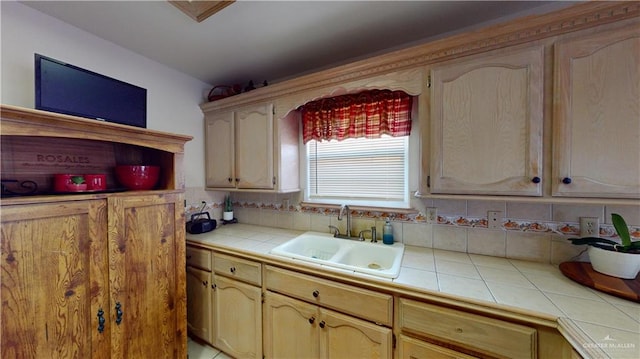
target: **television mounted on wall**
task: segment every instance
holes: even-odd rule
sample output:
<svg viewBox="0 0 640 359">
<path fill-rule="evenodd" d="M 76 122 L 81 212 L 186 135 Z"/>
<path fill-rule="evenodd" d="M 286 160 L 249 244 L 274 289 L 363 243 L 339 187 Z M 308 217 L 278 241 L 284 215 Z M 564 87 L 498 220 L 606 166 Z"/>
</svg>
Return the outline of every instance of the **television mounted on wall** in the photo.
<svg viewBox="0 0 640 359">
<path fill-rule="evenodd" d="M 77 116 L 121 124 L 146 128 L 147 98 L 146 89 L 109 77 L 60 61 L 35 53 L 35 105 L 36 109 Z"/>
</svg>

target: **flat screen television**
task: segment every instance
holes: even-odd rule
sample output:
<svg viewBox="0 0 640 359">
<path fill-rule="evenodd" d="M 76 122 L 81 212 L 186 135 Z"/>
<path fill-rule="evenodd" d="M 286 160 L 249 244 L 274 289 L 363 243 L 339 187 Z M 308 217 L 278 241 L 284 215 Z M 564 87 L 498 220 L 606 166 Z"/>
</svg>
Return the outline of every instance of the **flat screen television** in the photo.
<svg viewBox="0 0 640 359">
<path fill-rule="evenodd" d="M 35 53 L 35 105 L 36 109 L 100 120 L 116 123 L 146 128 L 146 116 L 147 108 L 146 89 L 90 71 Z"/>
</svg>

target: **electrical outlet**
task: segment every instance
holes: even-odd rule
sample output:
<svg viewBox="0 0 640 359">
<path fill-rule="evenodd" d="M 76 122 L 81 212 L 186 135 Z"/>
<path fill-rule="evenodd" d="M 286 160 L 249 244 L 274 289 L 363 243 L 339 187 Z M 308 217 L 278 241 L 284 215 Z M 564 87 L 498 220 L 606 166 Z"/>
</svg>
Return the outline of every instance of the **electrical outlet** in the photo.
<svg viewBox="0 0 640 359">
<path fill-rule="evenodd" d="M 580 237 L 597 237 L 599 234 L 599 217 L 580 217 Z"/>
<path fill-rule="evenodd" d="M 501 228 L 502 216 L 502 211 L 488 211 L 487 213 L 488 227 L 490 229 L 497 229 Z"/>
<path fill-rule="evenodd" d="M 433 224 L 437 222 L 437 208 L 433 207 L 430 207 L 426 208 L 426 223 L 429 224 Z"/>
<path fill-rule="evenodd" d="M 290 202 L 288 198 L 284 198 L 286 199 L 282 199 L 282 210 L 287 211 L 289 210 Z"/>
</svg>

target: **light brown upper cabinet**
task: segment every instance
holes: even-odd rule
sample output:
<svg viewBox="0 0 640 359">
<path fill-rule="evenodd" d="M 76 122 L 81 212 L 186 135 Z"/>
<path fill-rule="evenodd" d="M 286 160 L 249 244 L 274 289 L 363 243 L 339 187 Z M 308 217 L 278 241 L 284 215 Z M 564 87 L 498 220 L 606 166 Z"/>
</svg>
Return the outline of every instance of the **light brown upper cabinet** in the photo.
<svg viewBox="0 0 640 359">
<path fill-rule="evenodd" d="M 640 198 L 640 27 L 635 24 L 628 27 L 604 32 L 594 32 L 561 41 L 555 45 L 555 61 L 553 161 L 552 193 L 555 196 L 626 198 Z"/>
<path fill-rule="evenodd" d="M 522 49 L 506 49 L 439 64 L 431 68 L 431 137 L 430 192 L 434 194 L 466 194 L 542 196 L 542 175 L 543 81 L 544 52 L 541 46 Z"/>
<path fill-rule="evenodd" d="M 299 125 L 294 113 L 274 120 L 274 106 L 270 103 L 259 103 L 241 107 L 205 112 L 206 142 L 206 185 L 208 189 L 290 192 L 299 190 L 298 169 L 298 131 Z"/>
</svg>

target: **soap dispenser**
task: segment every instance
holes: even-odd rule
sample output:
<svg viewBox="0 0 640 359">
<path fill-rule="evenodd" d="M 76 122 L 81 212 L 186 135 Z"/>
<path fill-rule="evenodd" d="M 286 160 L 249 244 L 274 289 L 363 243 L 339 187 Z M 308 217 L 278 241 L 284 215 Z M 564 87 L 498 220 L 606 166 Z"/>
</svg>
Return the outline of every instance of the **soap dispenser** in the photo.
<svg viewBox="0 0 640 359">
<path fill-rule="evenodd" d="M 387 221 L 383 227 L 383 244 L 391 245 L 394 243 L 393 234 L 393 229 L 391 225 L 389 220 L 385 220 Z"/>
</svg>

